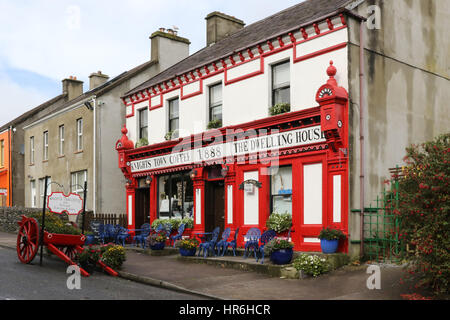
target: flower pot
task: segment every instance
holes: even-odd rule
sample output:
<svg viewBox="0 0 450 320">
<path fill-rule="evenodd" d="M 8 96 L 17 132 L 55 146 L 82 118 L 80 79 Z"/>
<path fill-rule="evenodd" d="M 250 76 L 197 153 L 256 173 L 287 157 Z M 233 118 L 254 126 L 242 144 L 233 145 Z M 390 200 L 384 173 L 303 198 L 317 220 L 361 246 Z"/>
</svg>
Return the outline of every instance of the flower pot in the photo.
<svg viewBox="0 0 450 320">
<path fill-rule="evenodd" d="M 293 255 L 293 250 L 292 248 L 290 249 L 280 249 L 275 251 L 271 253 L 271 257 L 270 258 L 273 263 L 277 265 L 283 265 L 288 264 L 291 262 Z"/>
<path fill-rule="evenodd" d="M 165 242 L 161 242 L 150 246 L 151 250 L 163 250 L 165 246 Z"/>
<path fill-rule="evenodd" d="M 323 253 L 328 254 L 336 253 L 338 248 L 339 242 L 339 240 L 331 240 L 321 239 L 321 248 Z"/>
<path fill-rule="evenodd" d="M 192 249 L 186 249 L 180 248 L 179 251 L 181 256 L 194 256 L 196 252 L 196 248 Z"/>
</svg>

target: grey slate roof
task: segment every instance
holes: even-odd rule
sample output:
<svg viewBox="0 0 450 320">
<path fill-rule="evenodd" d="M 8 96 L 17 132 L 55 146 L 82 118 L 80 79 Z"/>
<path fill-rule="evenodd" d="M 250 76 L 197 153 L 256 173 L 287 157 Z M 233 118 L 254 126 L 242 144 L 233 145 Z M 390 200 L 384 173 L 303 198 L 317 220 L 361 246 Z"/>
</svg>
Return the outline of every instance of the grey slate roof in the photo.
<svg viewBox="0 0 450 320">
<path fill-rule="evenodd" d="M 257 22 L 253 23 L 211 46 L 202 49 L 135 88 L 126 93 L 124 97 L 128 96 L 172 78 L 177 75 L 181 75 L 196 68 L 217 60 L 236 51 L 256 44 L 264 40 L 272 38 L 286 32 L 291 31 L 300 26 L 307 23 L 312 23 L 330 14 L 340 11 L 346 11 L 345 8 L 352 0 L 307 0 L 282 11 Z"/>
</svg>

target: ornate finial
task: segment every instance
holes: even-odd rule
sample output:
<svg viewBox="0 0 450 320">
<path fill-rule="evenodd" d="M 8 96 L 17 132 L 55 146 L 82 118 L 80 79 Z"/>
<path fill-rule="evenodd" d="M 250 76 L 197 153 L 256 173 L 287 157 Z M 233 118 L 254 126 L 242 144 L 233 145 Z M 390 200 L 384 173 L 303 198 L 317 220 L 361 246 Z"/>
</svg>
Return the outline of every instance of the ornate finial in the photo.
<svg viewBox="0 0 450 320">
<path fill-rule="evenodd" d="M 128 132 L 128 131 L 125 124 L 124 125 L 124 126 L 121 130 L 121 131 L 125 136 Z"/>
<path fill-rule="evenodd" d="M 327 72 L 328 76 L 333 77 L 336 75 L 337 71 L 336 67 L 333 66 L 333 62 L 331 59 L 330 64 L 329 68 L 328 66 Z"/>
</svg>

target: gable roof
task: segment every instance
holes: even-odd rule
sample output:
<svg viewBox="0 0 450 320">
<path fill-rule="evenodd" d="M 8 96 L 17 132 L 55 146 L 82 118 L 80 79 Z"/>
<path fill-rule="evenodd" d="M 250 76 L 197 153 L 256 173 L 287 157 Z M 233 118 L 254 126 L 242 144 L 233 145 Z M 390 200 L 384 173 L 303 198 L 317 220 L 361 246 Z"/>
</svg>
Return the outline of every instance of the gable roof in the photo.
<svg viewBox="0 0 450 320">
<path fill-rule="evenodd" d="M 250 25 L 219 41 L 213 45 L 202 49 L 133 89 L 126 93 L 123 97 L 127 97 L 150 87 L 169 80 L 178 75 L 181 75 L 195 69 L 223 58 L 228 55 L 259 43 L 263 41 L 291 31 L 305 24 L 310 24 L 332 14 L 337 14 L 343 12 L 351 13 L 345 7 L 355 0 L 307 0 Z"/>
</svg>

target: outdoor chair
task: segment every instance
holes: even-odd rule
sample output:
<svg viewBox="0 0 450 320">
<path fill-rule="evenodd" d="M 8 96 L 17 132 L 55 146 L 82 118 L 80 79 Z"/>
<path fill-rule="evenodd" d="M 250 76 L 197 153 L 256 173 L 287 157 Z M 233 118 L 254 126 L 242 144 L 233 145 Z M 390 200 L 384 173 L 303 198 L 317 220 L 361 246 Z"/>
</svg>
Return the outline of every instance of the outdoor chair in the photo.
<svg viewBox="0 0 450 320">
<path fill-rule="evenodd" d="M 261 235 L 261 231 L 257 228 L 250 228 L 245 236 L 246 239 L 244 257 L 245 260 L 252 249 L 253 249 L 254 255 L 256 260 L 257 255 L 258 250 L 259 252 L 259 242 Z"/>
<path fill-rule="evenodd" d="M 233 255 L 236 256 L 237 238 L 239 231 L 239 227 L 238 227 L 235 232 L 233 241 L 227 242 L 226 243 L 223 247 L 222 255 L 223 257 L 228 250 L 228 248 L 230 248 L 231 247 L 233 251 Z"/>
<path fill-rule="evenodd" d="M 171 236 L 170 237 L 171 242 L 173 243 L 173 247 L 175 247 L 175 241 L 177 240 L 181 240 L 185 229 L 185 224 L 181 224 L 178 229 L 178 231 L 177 235 Z"/>
<path fill-rule="evenodd" d="M 199 257 L 202 251 L 203 251 L 203 255 L 205 259 L 210 253 L 214 254 L 214 251 L 216 244 L 217 243 L 220 231 L 220 227 L 216 227 L 213 231 L 212 235 L 211 240 L 204 242 L 199 245 L 199 250 L 198 255 Z"/>
<path fill-rule="evenodd" d="M 228 226 L 228 228 L 226 228 L 222 234 L 222 238 L 221 240 L 217 242 L 216 246 L 217 250 L 217 256 L 220 256 L 221 251 L 225 250 L 225 247 L 228 242 L 227 242 L 231 232 L 231 230 Z"/>
<path fill-rule="evenodd" d="M 129 235 L 129 230 L 121 226 L 117 234 L 116 241 L 115 243 L 118 244 L 118 243 L 122 244 L 123 248 L 125 245 L 125 241 L 129 238 L 130 234 Z"/>
<path fill-rule="evenodd" d="M 276 232 L 273 230 L 268 230 L 263 233 L 261 237 L 261 244 L 259 247 L 259 253 L 262 257 L 261 262 L 262 265 L 264 262 L 264 256 L 265 256 L 264 252 L 264 248 L 266 244 L 276 237 Z M 256 262 L 258 262 L 259 258 L 257 255 Z"/>
<path fill-rule="evenodd" d="M 146 223 L 142 225 L 140 229 L 136 230 L 141 232 L 140 233 L 140 234 L 134 236 L 132 241 L 138 246 L 138 244 L 142 244 L 141 245 L 145 250 L 145 241 L 148 236 L 149 236 L 151 227 L 150 228 L 150 224 Z"/>
</svg>

